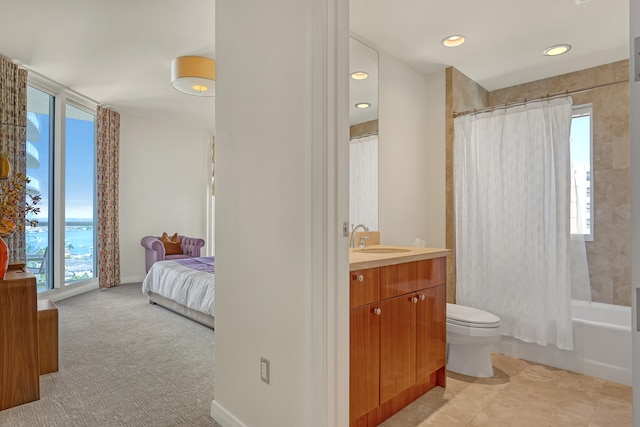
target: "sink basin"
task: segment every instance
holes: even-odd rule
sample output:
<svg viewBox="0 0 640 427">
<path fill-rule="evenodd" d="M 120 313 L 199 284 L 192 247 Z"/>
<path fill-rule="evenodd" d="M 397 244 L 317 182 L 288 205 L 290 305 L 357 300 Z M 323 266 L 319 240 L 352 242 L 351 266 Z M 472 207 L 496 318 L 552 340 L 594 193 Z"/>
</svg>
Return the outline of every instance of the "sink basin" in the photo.
<svg viewBox="0 0 640 427">
<path fill-rule="evenodd" d="M 383 246 L 370 246 L 372 247 L 367 247 L 354 249 L 353 248 L 354 252 L 365 253 L 378 254 L 393 253 L 397 253 L 410 252 L 411 249 L 403 248 L 399 247 Z"/>
</svg>

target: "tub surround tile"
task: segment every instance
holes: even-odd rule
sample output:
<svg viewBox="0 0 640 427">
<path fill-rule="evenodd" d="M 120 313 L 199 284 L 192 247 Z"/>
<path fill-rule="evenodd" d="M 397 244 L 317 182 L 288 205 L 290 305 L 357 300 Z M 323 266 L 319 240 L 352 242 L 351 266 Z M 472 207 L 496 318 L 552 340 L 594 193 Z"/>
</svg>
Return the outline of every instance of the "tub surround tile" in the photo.
<svg viewBox="0 0 640 427">
<path fill-rule="evenodd" d="M 590 275 L 592 299 L 594 301 L 609 303 L 613 303 L 613 279 L 607 275 L 592 274 L 594 275 Z"/>
<path fill-rule="evenodd" d="M 494 378 L 480 379 L 447 372 L 447 389 L 437 387 L 427 393 L 383 423 L 382 427 L 452 426 L 531 427 L 548 426 L 576 427 L 623 426 L 631 425 L 632 409 L 632 392 L 630 387 L 596 378 L 494 353 L 492 359 L 496 374 Z"/>
<path fill-rule="evenodd" d="M 631 301 L 631 289 L 630 285 L 625 288 L 625 286 L 618 286 L 614 285 L 613 290 L 613 303 L 619 305 L 628 305 L 629 301 Z M 619 282 L 630 283 L 630 277 L 625 277 Z M 616 283 L 616 278 L 614 278 L 614 283 Z"/>
</svg>

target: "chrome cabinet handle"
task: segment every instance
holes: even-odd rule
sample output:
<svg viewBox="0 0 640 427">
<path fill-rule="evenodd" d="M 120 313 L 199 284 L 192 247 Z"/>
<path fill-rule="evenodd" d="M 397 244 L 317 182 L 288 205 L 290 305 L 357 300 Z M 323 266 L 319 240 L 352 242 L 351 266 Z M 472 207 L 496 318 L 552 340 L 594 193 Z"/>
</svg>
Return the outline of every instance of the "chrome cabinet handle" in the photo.
<svg viewBox="0 0 640 427">
<path fill-rule="evenodd" d="M 411 298 L 410 301 L 415 304 L 418 302 L 418 297 L 415 297 L 415 296 Z"/>
<path fill-rule="evenodd" d="M 355 276 L 355 279 L 360 282 L 363 282 L 364 280 L 364 276 L 362 274 L 358 274 L 360 275 Z"/>
<path fill-rule="evenodd" d="M 374 310 L 373 308 L 373 313 L 377 315 L 381 315 L 381 309 L 379 308 L 375 308 Z"/>
<path fill-rule="evenodd" d="M 424 301 L 426 298 L 427 297 L 423 294 L 419 294 L 418 297 L 421 301 Z"/>
</svg>

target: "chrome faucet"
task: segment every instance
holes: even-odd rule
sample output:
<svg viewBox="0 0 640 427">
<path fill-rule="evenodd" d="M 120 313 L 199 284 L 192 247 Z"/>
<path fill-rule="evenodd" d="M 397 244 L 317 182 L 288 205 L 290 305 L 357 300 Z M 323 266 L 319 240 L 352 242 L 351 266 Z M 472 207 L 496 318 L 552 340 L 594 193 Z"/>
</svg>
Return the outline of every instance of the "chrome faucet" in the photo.
<svg viewBox="0 0 640 427">
<path fill-rule="evenodd" d="M 359 224 L 352 228 L 350 240 L 350 245 L 349 243 L 350 248 L 355 248 L 355 235 L 356 231 L 360 228 L 362 228 L 364 232 L 368 232 L 369 231 L 368 227 L 362 224 Z"/>
</svg>

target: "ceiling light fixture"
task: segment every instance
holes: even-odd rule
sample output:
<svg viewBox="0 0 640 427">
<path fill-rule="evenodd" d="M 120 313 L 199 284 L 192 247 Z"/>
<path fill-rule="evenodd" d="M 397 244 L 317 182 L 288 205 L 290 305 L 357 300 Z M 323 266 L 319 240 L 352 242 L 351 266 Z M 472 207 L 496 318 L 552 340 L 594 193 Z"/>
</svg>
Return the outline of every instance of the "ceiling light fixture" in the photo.
<svg viewBox="0 0 640 427">
<path fill-rule="evenodd" d="M 364 109 L 368 108 L 372 105 L 368 103 L 358 103 L 354 105 L 357 107 L 355 108 Z"/>
<path fill-rule="evenodd" d="M 351 78 L 355 80 L 363 80 L 367 78 L 368 78 L 369 74 L 363 71 L 359 71 L 351 74 Z"/>
<path fill-rule="evenodd" d="M 171 80 L 173 87 L 184 93 L 199 96 L 215 96 L 215 60 L 208 58 L 196 56 L 182 56 L 172 60 L 171 65 Z"/>
<path fill-rule="evenodd" d="M 466 40 L 464 36 L 460 35 L 452 35 L 445 38 L 441 42 L 443 46 L 448 47 L 457 47 L 463 44 Z"/>
<path fill-rule="evenodd" d="M 546 48 L 542 53 L 546 56 L 555 56 L 560 55 L 565 53 L 571 49 L 571 45 L 567 44 L 558 44 L 560 45 L 556 45 Z"/>
</svg>

